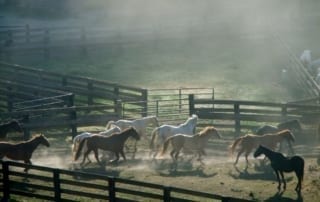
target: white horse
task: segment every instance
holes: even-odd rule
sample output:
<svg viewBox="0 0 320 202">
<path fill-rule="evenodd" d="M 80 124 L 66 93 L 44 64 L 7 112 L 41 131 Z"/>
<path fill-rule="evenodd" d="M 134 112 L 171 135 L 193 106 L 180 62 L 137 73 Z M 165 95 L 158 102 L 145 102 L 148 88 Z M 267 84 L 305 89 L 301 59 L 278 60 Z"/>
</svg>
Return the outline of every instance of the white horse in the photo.
<svg viewBox="0 0 320 202">
<path fill-rule="evenodd" d="M 312 61 L 311 52 L 310 50 L 304 50 L 300 57 L 300 60 L 305 67 L 311 72 L 313 76 L 316 76 L 318 72 L 317 71 L 320 66 L 320 59 L 317 59 Z"/>
<path fill-rule="evenodd" d="M 167 138 L 172 136 L 176 134 L 194 135 L 195 133 L 198 116 L 196 115 L 192 115 L 192 116 L 188 118 L 186 122 L 177 126 L 169 125 L 163 125 L 154 129 L 152 132 L 151 136 L 152 136 L 150 144 L 150 149 L 154 151 L 155 152 L 153 156 L 154 159 L 157 156 L 159 149 L 164 143 Z M 156 137 L 157 137 L 156 146 L 154 142 Z"/>
<path fill-rule="evenodd" d="M 87 132 L 82 133 L 74 137 L 73 141 L 72 148 L 73 157 L 75 157 L 75 154 L 78 148 L 80 142 L 84 139 L 91 136 L 95 135 L 99 135 L 108 136 L 114 133 L 121 132 L 121 129 L 119 127 L 115 126 L 114 127 L 96 134 L 91 133 Z M 84 148 L 83 151 L 86 151 L 87 149 L 86 143 L 83 148 Z M 88 158 L 87 158 L 90 163 L 92 161 Z"/>
<path fill-rule="evenodd" d="M 146 137 L 146 128 L 150 125 L 157 127 L 159 126 L 157 117 L 155 116 L 148 116 L 146 117 L 145 117 L 133 120 L 121 120 L 123 119 L 116 121 L 109 121 L 107 125 L 106 124 L 106 129 L 108 129 L 113 126 L 116 126 L 123 130 L 130 127 L 134 127 L 138 133 L 141 137 Z"/>
</svg>

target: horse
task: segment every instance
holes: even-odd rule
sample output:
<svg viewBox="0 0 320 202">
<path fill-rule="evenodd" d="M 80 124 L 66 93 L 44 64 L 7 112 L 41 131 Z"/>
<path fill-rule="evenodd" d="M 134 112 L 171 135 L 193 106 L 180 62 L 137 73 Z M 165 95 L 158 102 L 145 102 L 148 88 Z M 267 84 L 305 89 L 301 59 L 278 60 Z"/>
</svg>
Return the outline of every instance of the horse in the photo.
<svg viewBox="0 0 320 202">
<path fill-rule="evenodd" d="M 0 139 L 2 139 L 6 138 L 8 132 L 12 131 L 13 132 L 23 132 L 22 128 L 19 121 L 14 119 L 15 120 L 12 120 L 8 122 L 4 123 L 0 125 Z"/>
<path fill-rule="evenodd" d="M 194 135 L 198 118 L 198 116 L 194 114 L 192 116 L 188 118 L 185 122 L 177 126 L 169 125 L 163 125 L 154 129 L 151 134 L 150 148 L 151 150 L 155 150 L 153 157 L 154 158 L 157 156 L 159 148 L 161 147 L 167 138 L 177 134 Z M 157 143 L 155 146 L 155 140 L 157 136 Z M 153 147 L 157 146 L 156 147 L 156 148 Z"/>
<path fill-rule="evenodd" d="M 158 127 L 159 125 L 158 120 L 156 116 L 149 116 L 145 117 L 133 120 L 125 120 L 121 119 L 117 121 L 109 121 L 106 126 L 106 128 L 107 130 L 111 128 L 112 126 L 116 126 L 123 130 L 130 127 L 134 127 L 140 135 L 141 137 L 145 137 L 146 135 L 146 129 L 148 125 L 153 125 L 151 126 Z"/>
<path fill-rule="evenodd" d="M 119 127 L 115 126 L 114 127 L 105 131 L 100 132 L 96 134 L 91 133 L 87 132 L 82 133 L 74 137 L 72 147 L 72 152 L 74 157 L 75 155 L 80 142 L 84 139 L 93 135 L 101 135 L 108 136 L 114 133 L 122 131 L 121 130 Z M 83 150 L 86 151 L 87 151 L 87 147 L 85 143 Z M 91 161 L 88 156 L 87 158 L 90 163 Z"/>
<path fill-rule="evenodd" d="M 183 134 L 177 134 L 167 138 L 164 143 L 163 146 L 161 153 L 161 157 L 165 153 L 168 147 L 168 146 L 170 142 L 173 148 L 171 152 L 170 151 L 170 155 L 174 162 L 178 161 L 178 156 L 180 151 L 182 148 L 187 151 L 196 152 L 198 155 L 198 160 L 201 161 L 202 154 L 203 155 L 205 155 L 205 150 L 204 150 L 209 139 L 212 138 L 216 137 L 221 140 L 221 136 L 220 134 L 216 128 L 212 126 L 207 126 L 202 130 L 198 133 L 192 136 Z"/>
<path fill-rule="evenodd" d="M 50 146 L 49 142 L 45 136 L 41 134 L 42 135 L 36 135 L 29 140 L 18 143 L 0 142 L 0 159 L 2 159 L 6 157 L 13 160 L 20 160 L 24 161 L 24 163 L 31 165 L 32 165 L 31 158 L 34 151 L 38 146 L 40 144 L 44 145 L 48 147 Z M 29 168 L 25 168 L 24 172 L 27 172 Z"/>
<path fill-rule="evenodd" d="M 235 167 L 238 162 L 239 158 L 242 153 L 245 153 L 246 165 L 246 170 L 248 167 L 248 156 L 252 151 L 252 150 L 256 148 L 260 145 L 263 145 L 273 150 L 275 150 L 277 145 L 283 141 L 287 141 L 290 150 L 293 152 L 293 149 L 291 143 L 295 141 L 295 137 L 294 136 L 290 130 L 286 129 L 287 130 L 283 130 L 276 133 L 260 135 L 247 134 L 247 135 L 237 138 L 230 147 L 231 151 L 231 154 L 233 154 L 235 149 L 240 144 L 240 148 L 238 152 L 236 160 L 234 164 L 235 165 Z"/>
<path fill-rule="evenodd" d="M 280 192 L 281 186 L 281 181 L 279 177 L 279 173 L 281 177 L 283 184 L 283 190 L 287 189 L 286 188 L 286 181 L 285 181 L 283 172 L 292 172 L 294 171 L 298 179 L 298 182 L 295 189 L 296 192 L 301 193 L 302 184 L 304 173 L 304 160 L 302 157 L 298 156 L 286 157 L 282 154 L 278 152 L 275 152 L 261 145 L 260 145 L 254 153 L 254 157 L 256 158 L 262 154 L 264 154 L 270 161 L 271 162 L 271 166 L 276 174 L 278 182 L 278 189 Z"/>
<path fill-rule="evenodd" d="M 108 136 L 99 135 L 95 135 L 84 138 L 80 143 L 75 156 L 74 160 L 76 161 L 79 157 L 84 144 L 85 142 L 87 145 L 87 151 L 84 152 L 83 162 L 82 160 L 81 165 L 83 165 L 85 161 L 85 160 L 91 151 L 93 151 L 96 159 L 99 164 L 102 165 L 98 157 L 98 149 L 100 149 L 114 152 L 116 157 L 115 159 L 110 161 L 111 162 L 118 162 L 119 160 L 119 154 L 123 157 L 124 161 L 126 158 L 123 150 L 125 142 L 129 137 L 133 137 L 136 140 L 140 140 L 140 136 L 136 130 L 132 127 L 129 128 L 124 130 L 120 132 L 114 133 Z"/>
<path fill-rule="evenodd" d="M 283 122 L 280 123 L 275 126 L 269 125 L 265 125 L 257 129 L 255 133 L 258 135 L 261 135 L 270 133 L 274 133 L 278 132 L 282 130 L 288 129 L 295 132 L 301 132 L 302 130 L 301 124 L 298 119 L 294 119 L 292 120 L 291 120 Z"/>
</svg>

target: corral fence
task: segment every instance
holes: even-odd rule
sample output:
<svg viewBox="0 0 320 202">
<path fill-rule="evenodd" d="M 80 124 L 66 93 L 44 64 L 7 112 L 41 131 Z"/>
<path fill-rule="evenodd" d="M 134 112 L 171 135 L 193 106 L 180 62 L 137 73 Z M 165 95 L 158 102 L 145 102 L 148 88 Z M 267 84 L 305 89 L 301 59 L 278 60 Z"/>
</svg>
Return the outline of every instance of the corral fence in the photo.
<svg viewBox="0 0 320 202">
<path fill-rule="evenodd" d="M 29 197 L 34 197 L 40 199 L 52 201 L 76 201 L 91 200 L 95 199 L 105 201 L 142 201 L 146 200 L 159 201 L 184 201 L 186 202 L 207 200 L 229 202 L 246 202 L 251 200 L 223 196 L 216 194 L 196 191 L 150 183 L 117 178 L 104 175 L 86 173 L 33 165 L 29 165 L 21 163 L 9 161 L 1 161 L 1 180 L 2 186 L 0 189 L 2 193 L 2 201 L 8 201 L 12 196 Z M 24 168 L 29 168 L 28 174 L 23 171 Z"/>
<path fill-rule="evenodd" d="M 320 105 L 307 105 L 284 103 L 261 102 L 249 101 L 225 100 L 211 99 L 195 98 L 194 95 L 189 95 L 189 108 L 191 114 L 197 114 L 202 119 L 214 120 L 214 125 L 220 128 L 234 129 L 236 136 L 240 135 L 243 129 L 252 129 L 256 128 L 256 125 L 261 125 L 261 123 L 277 123 L 289 120 L 297 119 L 306 124 L 313 125 L 320 123 Z"/>
</svg>

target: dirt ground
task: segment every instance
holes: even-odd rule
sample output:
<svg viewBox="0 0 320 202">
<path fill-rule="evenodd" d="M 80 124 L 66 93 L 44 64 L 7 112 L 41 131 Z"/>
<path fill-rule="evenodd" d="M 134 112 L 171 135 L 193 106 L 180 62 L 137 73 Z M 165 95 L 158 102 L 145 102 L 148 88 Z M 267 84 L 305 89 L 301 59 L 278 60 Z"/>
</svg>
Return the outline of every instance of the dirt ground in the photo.
<svg viewBox="0 0 320 202">
<path fill-rule="evenodd" d="M 241 157 L 236 169 L 233 165 L 235 158 L 229 155 L 228 148 L 233 139 L 213 140 L 214 144 L 210 144 L 210 148 L 206 148 L 207 154 L 204 158 L 204 165 L 188 156 L 182 154 L 175 171 L 172 162 L 168 154 L 156 160 L 152 160 L 149 155 L 149 150 L 145 149 L 143 141 L 138 143 L 138 152 L 133 160 L 131 154 L 127 154 L 128 160 L 125 162 L 121 160 L 118 164 L 110 164 L 107 159 L 103 161 L 104 166 L 99 166 L 96 162 L 93 156 L 90 156 L 92 163 L 82 167 L 80 165 L 80 160 L 73 163 L 71 151 L 71 141 L 68 137 L 63 141 L 57 142 L 50 138 L 49 139 L 52 143 L 51 148 L 39 147 L 34 154 L 33 161 L 34 164 L 65 169 L 82 171 L 110 175 L 122 178 L 154 183 L 169 186 L 177 187 L 199 191 L 260 201 L 315 201 L 319 200 L 320 194 L 320 167 L 317 159 L 319 155 L 320 147 L 316 141 L 303 142 L 302 140 L 298 140 L 301 144 L 296 143 L 294 147 L 296 154 L 304 157 L 305 161 L 305 172 L 301 197 L 294 191 L 297 181 L 296 176 L 292 173 L 285 174 L 287 185 L 286 191 L 279 193 L 277 189 L 276 177 L 271 169 L 269 164 L 261 165 L 261 159 L 254 159 L 252 155 L 249 157 L 250 165 L 246 173 L 244 170 L 245 164 L 243 156 Z"/>
</svg>

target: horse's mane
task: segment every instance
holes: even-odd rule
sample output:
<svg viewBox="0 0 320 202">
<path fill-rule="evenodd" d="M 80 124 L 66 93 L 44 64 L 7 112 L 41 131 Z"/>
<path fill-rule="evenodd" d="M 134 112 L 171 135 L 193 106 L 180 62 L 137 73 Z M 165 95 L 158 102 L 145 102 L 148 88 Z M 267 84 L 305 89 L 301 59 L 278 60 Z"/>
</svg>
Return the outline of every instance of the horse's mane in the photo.
<svg viewBox="0 0 320 202">
<path fill-rule="evenodd" d="M 211 126 L 208 126 L 206 127 L 201 131 L 198 133 L 198 136 L 203 137 L 201 136 L 205 136 L 209 134 L 208 131 L 212 130 L 216 130 L 215 127 Z"/>
<path fill-rule="evenodd" d="M 288 129 L 283 129 L 285 130 L 282 130 L 276 133 L 277 135 L 284 136 L 291 139 L 293 141 L 295 141 L 295 137 L 292 132 Z"/>
</svg>

